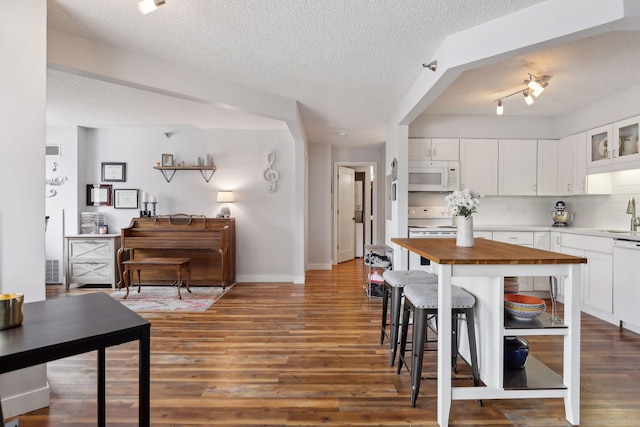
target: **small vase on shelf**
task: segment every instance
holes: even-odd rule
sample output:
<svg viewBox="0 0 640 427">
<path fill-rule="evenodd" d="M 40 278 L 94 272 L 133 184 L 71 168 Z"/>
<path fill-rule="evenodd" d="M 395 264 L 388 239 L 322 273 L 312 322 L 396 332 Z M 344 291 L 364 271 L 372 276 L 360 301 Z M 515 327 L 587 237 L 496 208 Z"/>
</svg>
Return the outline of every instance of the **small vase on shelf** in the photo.
<svg viewBox="0 0 640 427">
<path fill-rule="evenodd" d="M 473 221 L 473 216 L 457 216 L 457 224 L 456 245 L 462 247 L 474 247 Z"/>
</svg>

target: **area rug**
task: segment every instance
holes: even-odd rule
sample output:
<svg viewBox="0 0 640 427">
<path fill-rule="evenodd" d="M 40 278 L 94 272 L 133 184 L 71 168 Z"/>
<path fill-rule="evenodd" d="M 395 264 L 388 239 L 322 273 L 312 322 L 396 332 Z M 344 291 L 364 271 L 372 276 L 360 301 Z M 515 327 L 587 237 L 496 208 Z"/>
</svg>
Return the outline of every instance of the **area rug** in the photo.
<svg viewBox="0 0 640 427">
<path fill-rule="evenodd" d="M 125 299 L 126 290 L 124 288 L 119 290 L 114 290 L 110 295 L 115 299 L 134 311 L 139 312 L 155 311 L 174 312 L 203 312 L 207 310 L 227 292 L 234 286 L 232 285 L 227 287 L 223 290 L 220 286 L 190 287 L 192 293 L 189 293 L 185 288 L 181 288 L 182 299 L 178 299 L 177 288 L 173 286 L 142 286 L 140 294 L 137 291 L 137 286 L 130 287 L 129 296 Z"/>
</svg>

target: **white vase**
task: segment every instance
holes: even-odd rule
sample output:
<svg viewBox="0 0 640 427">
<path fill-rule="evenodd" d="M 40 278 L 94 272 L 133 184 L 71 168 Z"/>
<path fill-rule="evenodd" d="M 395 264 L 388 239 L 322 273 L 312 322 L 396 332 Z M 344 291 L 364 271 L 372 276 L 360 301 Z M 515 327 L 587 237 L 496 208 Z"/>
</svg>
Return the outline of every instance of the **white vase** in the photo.
<svg viewBox="0 0 640 427">
<path fill-rule="evenodd" d="M 456 219 L 458 219 L 457 224 L 456 245 L 462 247 L 474 247 L 473 222 L 473 216 L 466 217 L 460 216 Z"/>
</svg>

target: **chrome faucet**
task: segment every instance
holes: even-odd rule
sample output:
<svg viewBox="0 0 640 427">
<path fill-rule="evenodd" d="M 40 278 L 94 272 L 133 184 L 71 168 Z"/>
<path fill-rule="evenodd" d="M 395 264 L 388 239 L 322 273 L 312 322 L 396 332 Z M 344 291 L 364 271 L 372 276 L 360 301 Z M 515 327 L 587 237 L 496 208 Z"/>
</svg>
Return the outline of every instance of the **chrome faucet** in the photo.
<svg viewBox="0 0 640 427">
<path fill-rule="evenodd" d="M 640 226 L 640 217 L 636 217 L 636 205 L 635 200 L 632 196 L 628 202 L 626 213 L 632 215 L 631 219 L 630 228 L 631 231 L 637 231 Z"/>
</svg>

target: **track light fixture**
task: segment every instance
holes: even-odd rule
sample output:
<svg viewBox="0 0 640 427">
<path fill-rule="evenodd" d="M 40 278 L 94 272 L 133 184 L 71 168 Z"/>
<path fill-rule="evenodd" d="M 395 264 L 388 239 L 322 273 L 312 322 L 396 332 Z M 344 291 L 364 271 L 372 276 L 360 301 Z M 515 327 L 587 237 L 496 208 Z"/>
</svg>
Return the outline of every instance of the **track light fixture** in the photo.
<svg viewBox="0 0 640 427">
<path fill-rule="evenodd" d="M 529 87 L 530 92 L 534 97 L 538 97 L 544 90 L 548 83 L 550 76 L 544 75 L 539 77 L 529 73 L 529 79 L 522 82 Z"/>
<path fill-rule="evenodd" d="M 529 73 L 529 78 L 522 83 L 526 85 L 526 88 L 502 97 L 496 100 L 497 104 L 496 113 L 498 115 L 503 115 L 504 111 L 502 100 L 517 94 L 522 94 L 527 105 L 532 105 L 534 101 L 533 97 L 538 97 L 548 85 L 551 77 L 547 75 L 539 76 L 539 77 Z"/>
<path fill-rule="evenodd" d="M 165 0 L 140 0 L 137 4 L 139 11 L 144 15 L 145 15 L 154 11 L 158 9 L 158 6 L 165 4 Z"/>
<path fill-rule="evenodd" d="M 428 63 L 423 63 L 423 67 L 426 68 L 430 69 L 431 71 L 435 72 L 437 68 L 437 60 L 435 60 Z"/>
</svg>

